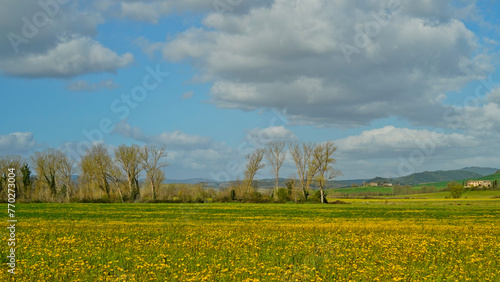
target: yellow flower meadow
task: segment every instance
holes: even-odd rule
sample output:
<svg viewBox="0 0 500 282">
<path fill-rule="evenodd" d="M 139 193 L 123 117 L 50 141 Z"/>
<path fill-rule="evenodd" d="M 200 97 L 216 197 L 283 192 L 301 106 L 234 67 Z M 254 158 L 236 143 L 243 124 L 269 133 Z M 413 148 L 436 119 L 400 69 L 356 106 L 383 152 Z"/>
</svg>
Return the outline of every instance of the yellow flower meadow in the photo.
<svg viewBox="0 0 500 282">
<path fill-rule="evenodd" d="M 6 266 L 0 274 L 0 281 L 90 281 L 500 281 L 500 201 L 477 202 L 469 201 L 416 202 L 395 200 L 390 202 L 375 202 L 357 201 L 349 205 L 225 204 L 33 204 L 19 205 L 19 220 L 16 275 L 9 274 Z M 8 250 L 5 231 L 1 257 L 5 263 Z"/>
</svg>

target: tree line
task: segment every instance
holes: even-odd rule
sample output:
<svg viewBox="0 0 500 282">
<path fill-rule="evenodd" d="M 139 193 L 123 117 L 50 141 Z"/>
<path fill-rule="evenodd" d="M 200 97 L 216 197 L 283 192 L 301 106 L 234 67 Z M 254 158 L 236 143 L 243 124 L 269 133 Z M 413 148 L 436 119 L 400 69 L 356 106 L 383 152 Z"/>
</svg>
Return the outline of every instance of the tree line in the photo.
<svg viewBox="0 0 500 282">
<path fill-rule="evenodd" d="M 186 202 L 221 201 L 282 201 L 286 200 L 305 201 L 310 200 L 312 182 L 319 188 L 316 198 L 320 203 L 326 203 L 326 196 L 324 191 L 325 183 L 339 175 L 340 171 L 333 168 L 336 160 L 333 155 L 337 148 L 333 141 L 318 143 L 288 143 L 279 141 L 268 143 L 265 147 L 256 149 L 246 156 L 246 163 L 242 181 L 235 181 L 225 189 L 211 189 L 202 185 L 167 185 L 162 183 L 165 179 L 164 168 L 168 167 L 166 146 L 146 145 L 141 147 L 137 145 L 122 145 L 112 150 L 104 144 L 96 144 L 89 148 L 79 161 L 72 160 L 60 150 L 51 148 L 35 153 L 26 159 L 18 155 L 0 156 L 0 200 L 6 200 L 7 172 L 9 168 L 14 168 L 16 172 L 15 182 L 17 199 L 26 202 L 85 202 L 92 201 L 115 202 L 135 202 L 182 201 Z M 255 178 L 258 172 L 266 166 L 265 159 L 276 179 L 274 188 L 268 196 L 258 192 Z M 297 178 L 289 181 L 286 188 L 279 188 L 279 174 L 286 156 L 289 151 L 297 169 Z"/>
</svg>

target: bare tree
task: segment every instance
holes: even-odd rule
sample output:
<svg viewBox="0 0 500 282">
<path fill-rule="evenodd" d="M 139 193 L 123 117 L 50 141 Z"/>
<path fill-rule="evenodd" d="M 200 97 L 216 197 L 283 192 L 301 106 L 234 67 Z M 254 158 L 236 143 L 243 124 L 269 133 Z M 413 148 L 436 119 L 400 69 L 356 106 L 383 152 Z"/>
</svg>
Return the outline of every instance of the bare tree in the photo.
<svg viewBox="0 0 500 282">
<path fill-rule="evenodd" d="M 141 154 L 140 156 L 141 148 L 136 145 L 128 146 L 124 145 L 120 145 L 114 152 L 116 161 L 121 169 L 122 173 L 124 173 L 127 180 L 128 192 L 129 193 L 128 198 L 132 201 L 138 200 L 136 199 L 140 197 L 139 181 L 138 180 L 139 175 L 142 170 L 141 161 Z"/>
<path fill-rule="evenodd" d="M 110 196 L 111 189 L 110 182 L 116 182 L 118 172 L 116 167 L 112 160 L 111 156 L 108 152 L 107 147 L 103 144 L 98 144 L 90 148 L 82 158 L 80 163 L 82 174 L 83 180 L 91 185 L 96 185 L 101 191 L 105 192 L 108 198 L 112 197 Z"/>
<path fill-rule="evenodd" d="M 265 166 L 262 162 L 265 153 L 265 149 L 261 148 L 257 148 L 253 153 L 247 155 L 246 157 L 247 161 L 246 168 L 244 174 L 244 184 L 246 192 L 250 192 L 251 190 L 253 180 L 257 172 Z"/>
<path fill-rule="evenodd" d="M 64 188 L 65 192 L 66 201 L 69 202 L 71 197 L 73 193 L 73 184 L 72 177 L 76 172 L 76 168 L 75 161 L 66 156 L 62 159 L 62 160 L 60 164 L 59 169 L 61 176 L 61 186 Z"/>
<path fill-rule="evenodd" d="M 337 176 L 341 175 L 340 171 L 333 168 L 332 165 L 337 161 L 333 158 L 333 154 L 337 149 L 333 141 L 328 141 L 321 144 L 316 145 L 313 152 L 313 159 L 312 164 L 314 167 L 316 173 L 315 176 L 315 180 L 319 187 L 321 195 L 321 203 L 325 203 L 324 188 L 326 181 L 333 179 Z"/>
<path fill-rule="evenodd" d="M 161 185 L 165 178 L 165 174 L 162 169 L 167 166 L 169 165 L 165 163 L 165 166 L 159 167 L 154 170 L 152 174 L 153 176 L 152 178 L 153 180 L 150 179 L 151 184 L 152 182 L 152 187 L 155 187 L 155 200 L 158 189 L 160 189 Z"/>
<path fill-rule="evenodd" d="M 21 170 L 22 164 L 22 160 L 21 156 L 17 155 L 10 155 L 1 157 L 0 158 L 0 192 L 8 187 L 8 179 L 9 169 L 13 168 L 16 176 L 14 179 L 15 180 L 14 184 L 15 186 L 16 198 L 19 198 L 23 196 L 23 192 L 20 188 L 20 184 L 22 181 L 22 174 Z M 3 193 L 5 195 L 7 194 Z"/>
<path fill-rule="evenodd" d="M 312 164 L 312 155 L 314 148 L 313 144 L 303 142 L 305 143 L 291 143 L 289 146 L 291 154 L 296 166 L 300 185 L 303 193 L 304 199 L 307 201 L 310 185 L 315 175 L 315 168 Z"/>
<path fill-rule="evenodd" d="M 167 155 L 166 146 L 157 146 L 152 145 L 148 146 L 144 146 L 140 152 L 141 163 L 143 168 L 146 172 L 148 179 L 150 183 L 153 200 L 156 200 L 156 193 L 158 188 L 165 177 L 162 168 L 168 167 L 168 163 L 164 159 Z"/>
<path fill-rule="evenodd" d="M 271 166 L 276 178 L 275 183 L 275 187 L 274 194 L 276 198 L 279 186 L 279 171 L 285 159 L 286 155 L 285 146 L 286 148 L 286 143 L 283 141 L 276 141 L 274 142 L 268 143 L 265 153 L 266 159 L 270 162 Z"/>
<path fill-rule="evenodd" d="M 35 152 L 32 157 L 32 161 L 34 169 L 39 179 L 43 179 L 47 184 L 49 190 L 53 198 L 56 197 L 59 190 L 58 180 L 60 179 L 61 175 L 61 167 L 67 159 L 65 155 L 62 151 L 55 149 L 51 148 L 40 152 Z"/>
</svg>

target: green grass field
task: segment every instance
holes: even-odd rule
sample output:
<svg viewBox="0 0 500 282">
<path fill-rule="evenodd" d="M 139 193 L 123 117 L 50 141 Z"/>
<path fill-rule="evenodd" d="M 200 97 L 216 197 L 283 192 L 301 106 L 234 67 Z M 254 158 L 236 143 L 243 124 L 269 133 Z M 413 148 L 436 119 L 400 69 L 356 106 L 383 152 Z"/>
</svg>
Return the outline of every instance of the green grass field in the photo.
<svg viewBox="0 0 500 282">
<path fill-rule="evenodd" d="M 325 189 L 325 190 L 327 194 L 338 193 L 343 194 L 364 193 L 368 193 L 387 194 L 391 194 L 392 192 L 392 187 L 374 187 L 364 186 L 361 186 L 357 187 L 340 188 L 334 189 Z"/>
<path fill-rule="evenodd" d="M 149 280 L 172 281 L 339 281 L 500 281 L 500 200 L 491 199 L 475 200 L 437 200 L 349 200 L 350 204 L 338 205 L 303 204 L 18 204 L 17 208 L 18 226 L 17 272 L 14 276 L 6 272 L 7 232 L 3 232 L 4 244 L 1 255 L 5 268 L 0 274 L 0 281 L 16 280 L 21 281 L 145 281 Z"/>
<path fill-rule="evenodd" d="M 500 198 L 500 191 L 498 190 L 495 190 L 491 191 L 465 191 L 460 199 L 468 200 L 466 199 L 491 199 L 495 197 L 496 197 Z M 407 196 L 410 197 L 415 198 L 438 199 L 445 199 L 450 196 L 450 192 L 436 192 L 436 193 L 414 194 Z"/>
</svg>

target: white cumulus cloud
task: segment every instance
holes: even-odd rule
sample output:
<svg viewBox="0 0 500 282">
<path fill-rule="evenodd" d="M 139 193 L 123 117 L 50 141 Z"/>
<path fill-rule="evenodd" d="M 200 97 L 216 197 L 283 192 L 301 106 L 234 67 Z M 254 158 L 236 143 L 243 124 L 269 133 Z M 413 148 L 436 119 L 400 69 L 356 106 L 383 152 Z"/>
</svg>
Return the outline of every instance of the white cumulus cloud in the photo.
<svg viewBox="0 0 500 282">
<path fill-rule="evenodd" d="M 29 132 L 16 132 L 5 135 L 0 135 L 0 154 L 6 155 L 10 155 L 23 153 L 29 151 L 35 147 L 36 143 L 33 137 L 33 133 Z"/>
<path fill-rule="evenodd" d="M 91 9 L 86 5 L 70 1 L 46 1 L 28 0 L 26 1 L 4 1 L 0 14 L 0 33 L 6 36 L 0 37 L 0 72 L 6 75 L 27 78 L 68 78 L 96 72 L 114 72 L 118 69 L 127 66 L 135 59 L 130 52 L 120 55 L 102 44 L 95 39 L 98 32 L 98 25 L 105 23 L 101 13 Z"/>
<path fill-rule="evenodd" d="M 132 54 L 126 53 L 121 56 L 91 38 L 80 37 L 63 40 L 54 48 L 43 54 L 31 54 L 23 57 L 1 62 L 0 65 L 7 75 L 31 77 L 72 77 L 84 74 L 96 72 L 116 72 L 116 69 L 126 66 L 133 62 L 134 58 Z"/>
<path fill-rule="evenodd" d="M 481 143 L 474 137 L 456 133 L 447 134 L 433 131 L 419 129 L 399 128 L 392 126 L 386 126 L 381 128 L 363 131 L 361 134 L 347 137 L 336 141 L 340 153 L 346 156 L 351 156 L 359 158 L 393 158 L 403 154 L 411 152 L 415 150 L 422 150 L 434 154 L 441 150 L 449 148 L 473 148 Z"/>
<path fill-rule="evenodd" d="M 297 138 L 292 131 L 288 129 L 283 126 L 273 126 L 265 128 L 258 128 L 247 130 L 247 134 L 245 138 L 249 143 L 255 146 L 262 146 L 274 141 L 284 141 L 288 142 L 297 140 Z"/>
<path fill-rule="evenodd" d="M 222 16 L 214 12 L 205 17 L 204 26 L 190 28 L 164 43 L 162 56 L 171 61 L 187 61 L 200 70 L 199 80 L 214 82 L 211 91 L 212 102 L 219 107 L 249 110 L 264 108 L 281 108 L 286 106 L 293 122 L 348 127 L 366 125 L 377 119 L 393 116 L 401 117 L 419 125 L 435 125 L 443 119 L 443 112 L 448 108 L 441 102 L 445 93 L 459 89 L 471 81 L 482 77 L 493 69 L 488 54 L 483 52 L 475 34 L 455 15 L 453 4 L 449 1 L 375 1 L 367 2 L 335 0 L 331 1 L 311 0 L 298 0 L 294 1 L 276 0 L 266 5 L 251 8 L 241 13 L 227 13 Z M 350 46 L 353 53 L 346 52 L 346 46 Z"/>
<path fill-rule="evenodd" d="M 149 144 L 165 144 L 170 149 L 179 150 L 189 150 L 210 148 L 216 144 L 211 138 L 197 135 L 190 135 L 178 130 L 171 132 L 165 132 L 155 135 L 147 135 L 138 127 L 132 127 L 127 121 L 122 121 L 116 125 L 114 132 L 124 137 L 130 138 Z"/>
</svg>

